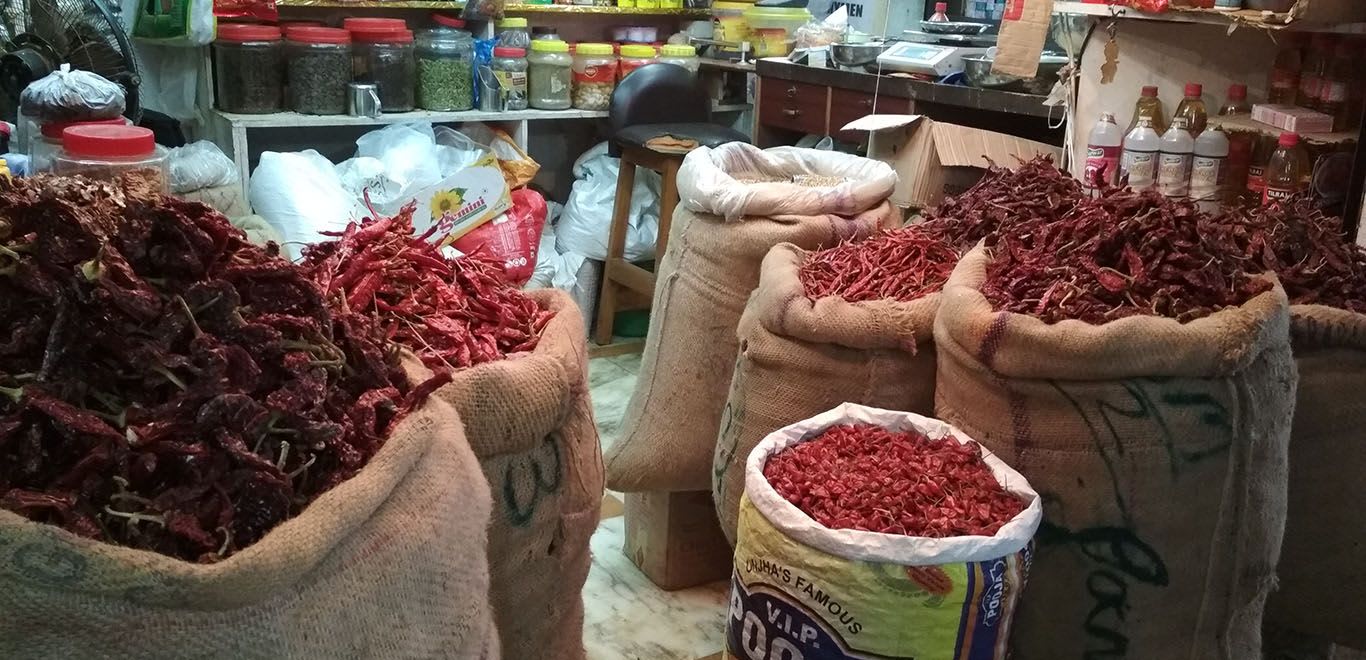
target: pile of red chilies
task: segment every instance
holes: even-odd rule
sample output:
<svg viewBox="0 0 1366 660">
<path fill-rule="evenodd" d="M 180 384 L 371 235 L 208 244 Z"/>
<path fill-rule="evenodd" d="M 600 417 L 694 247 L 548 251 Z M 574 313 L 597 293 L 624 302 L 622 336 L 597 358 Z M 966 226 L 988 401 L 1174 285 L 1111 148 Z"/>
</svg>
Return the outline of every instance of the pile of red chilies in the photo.
<svg viewBox="0 0 1366 660">
<path fill-rule="evenodd" d="M 859 242 L 845 243 L 833 248 L 810 253 L 800 266 L 798 275 L 807 297 L 813 300 L 828 296 L 837 296 L 849 302 L 858 302 L 885 299 L 910 301 L 940 290 L 950 275 L 958 258 L 958 252 L 941 239 L 916 226 L 912 226 L 883 232 Z"/>
<path fill-rule="evenodd" d="M 388 338 L 414 351 L 428 367 L 438 371 L 450 371 L 501 359 L 513 353 L 533 350 L 552 314 L 505 280 L 500 265 L 475 253 L 449 260 L 428 239 L 432 232 L 414 236 L 413 215 L 415 208 L 411 203 L 393 217 L 374 217 L 349 225 L 335 240 L 304 247 L 303 265 L 329 297 L 338 297 L 351 310 L 377 316 Z"/>
</svg>

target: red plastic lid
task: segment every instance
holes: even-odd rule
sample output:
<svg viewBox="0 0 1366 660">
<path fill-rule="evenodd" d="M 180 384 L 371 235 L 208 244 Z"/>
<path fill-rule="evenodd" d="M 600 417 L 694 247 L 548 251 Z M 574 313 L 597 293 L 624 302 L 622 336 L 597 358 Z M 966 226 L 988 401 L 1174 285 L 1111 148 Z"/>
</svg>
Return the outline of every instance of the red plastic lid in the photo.
<svg viewBox="0 0 1366 660">
<path fill-rule="evenodd" d="M 63 135 L 65 129 L 73 126 L 82 125 L 126 125 L 127 121 L 122 117 L 115 117 L 117 118 L 98 120 L 85 120 L 57 121 L 44 123 L 41 127 L 41 133 L 44 137 L 52 139 L 60 139 Z"/>
<path fill-rule="evenodd" d="M 363 17 L 348 17 L 343 20 L 343 28 L 353 31 L 358 30 L 367 30 L 371 31 L 386 30 L 400 30 L 407 29 L 407 24 L 403 19 L 391 18 Z"/>
<path fill-rule="evenodd" d="M 1298 145 L 1299 141 L 1299 136 L 1297 133 L 1285 132 L 1280 135 L 1278 142 L 1279 146 L 1286 147 L 1294 147 Z"/>
<path fill-rule="evenodd" d="M 281 30 L 278 26 L 251 24 L 222 24 L 217 29 L 217 41 L 236 42 L 273 41 L 281 39 Z"/>
<path fill-rule="evenodd" d="M 496 57 L 515 58 L 525 57 L 526 53 L 525 49 L 514 47 L 494 47 L 494 54 Z"/>
<path fill-rule="evenodd" d="M 1159 93 L 1159 90 L 1157 86 L 1143 86 L 1141 90 L 1141 96 L 1146 97 L 1157 97 Z"/>
<path fill-rule="evenodd" d="M 373 30 L 367 29 L 358 30 L 352 29 L 349 33 L 356 42 L 368 43 L 400 44 L 413 42 L 413 31 L 404 29 L 400 30 L 388 29 Z"/>
<path fill-rule="evenodd" d="M 67 127 L 63 133 L 63 149 L 73 155 L 97 157 L 130 157 L 151 154 L 155 149 L 155 139 L 152 131 L 143 127 L 104 125 L 83 125 Z"/>
<path fill-rule="evenodd" d="M 324 22 L 316 20 L 285 20 L 283 21 L 278 21 L 274 24 L 286 32 L 293 28 L 308 27 L 327 27 Z"/>
<path fill-rule="evenodd" d="M 939 13 L 943 13 L 947 12 L 947 2 L 937 2 L 935 5 L 935 11 Z"/>
<path fill-rule="evenodd" d="M 1239 100 L 1246 99 L 1247 93 L 1247 86 L 1244 84 L 1232 84 L 1228 91 L 1228 97 L 1231 99 L 1237 99 Z"/>
<path fill-rule="evenodd" d="M 1185 86 L 1185 96 L 1189 98 L 1202 96 L 1203 88 L 1201 84 L 1195 83 L 1187 83 Z"/>
<path fill-rule="evenodd" d="M 352 41 L 351 33 L 345 29 L 307 26 L 286 28 L 286 36 L 289 40 L 302 43 L 335 44 L 348 44 Z"/>
<path fill-rule="evenodd" d="M 462 19 L 438 13 L 432 13 L 431 20 L 435 23 L 446 27 L 459 28 L 465 28 L 466 22 Z"/>
</svg>

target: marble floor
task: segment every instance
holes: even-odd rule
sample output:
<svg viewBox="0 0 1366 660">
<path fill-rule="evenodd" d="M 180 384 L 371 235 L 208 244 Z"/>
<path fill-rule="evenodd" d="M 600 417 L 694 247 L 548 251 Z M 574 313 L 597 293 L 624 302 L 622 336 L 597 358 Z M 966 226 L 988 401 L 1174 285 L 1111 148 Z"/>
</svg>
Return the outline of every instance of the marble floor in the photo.
<svg viewBox="0 0 1366 660">
<path fill-rule="evenodd" d="M 654 586 L 621 551 L 624 537 L 621 494 L 609 492 L 604 496 L 603 519 L 592 539 L 593 562 L 584 592 L 585 608 L 585 643 L 589 660 L 689 660 L 718 658 L 723 645 L 727 590 L 725 582 L 669 593 Z M 603 449 L 610 447 L 616 437 L 640 367 L 640 354 L 592 359 L 589 365 L 590 389 Z"/>
</svg>

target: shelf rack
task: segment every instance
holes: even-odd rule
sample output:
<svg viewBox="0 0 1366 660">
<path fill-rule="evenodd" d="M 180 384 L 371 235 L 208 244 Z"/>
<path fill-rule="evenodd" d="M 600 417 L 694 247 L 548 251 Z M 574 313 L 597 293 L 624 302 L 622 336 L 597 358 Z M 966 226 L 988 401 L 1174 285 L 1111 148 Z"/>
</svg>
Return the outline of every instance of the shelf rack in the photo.
<svg viewBox="0 0 1366 660">
<path fill-rule="evenodd" d="M 707 18 L 711 15 L 709 9 L 682 8 L 653 8 L 550 4 L 546 5 L 524 4 L 509 4 L 504 7 L 507 14 L 545 14 L 635 16 L 668 16 L 694 18 Z M 460 10 L 464 4 L 442 0 L 277 0 L 276 5 L 282 8 L 357 9 L 431 9 Z"/>
<path fill-rule="evenodd" d="M 1053 14 L 1083 15 L 1105 18 L 1114 18 L 1217 25 L 1233 29 L 1239 26 L 1266 29 L 1284 29 L 1305 31 L 1366 34 L 1366 23 L 1342 23 L 1324 24 L 1290 20 L 1288 15 L 1254 10 L 1223 11 L 1207 9 L 1175 8 L 1159 13 L 1145 12 L 1125 6 L 1085 2 L 1074 0 L 1058 0 L 1053 3 Z"/>
<path fill-rule="evenodd" d="M 1284 130 L 1264 123 L 1255 121 L 1247 114 L 1236 114 L 1221 116 L 1210 116 L 1208 126 L 1227 132 L 1251 132 L 1274 137 L 1279 136 Z M 1312 144 L 1343 144 L 1357 142 L 1359 138 L 1358 131 L 1345 131 L 1343 132 L 1315 133 L 1302 133 L 1301 138 Z"/>
</svg>

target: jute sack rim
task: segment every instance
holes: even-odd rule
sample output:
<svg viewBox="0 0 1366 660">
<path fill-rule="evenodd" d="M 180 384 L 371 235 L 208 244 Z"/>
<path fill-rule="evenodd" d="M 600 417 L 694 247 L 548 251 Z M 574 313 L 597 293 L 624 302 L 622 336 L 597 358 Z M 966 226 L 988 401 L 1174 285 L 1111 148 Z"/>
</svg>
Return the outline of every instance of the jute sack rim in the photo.
<svg viewBox="0 0 1366 660">
<path fill-rule="evenodd" d="M 743 338 L 756 321 L 771 334 L 812 342 L 837 345 L 855 349 L 901 349 L 914 354 L 917 345 L 932 342 L 932 327 L 939 305 L 939 294 L 935 293 L 907 302 L 886 299 L 851 303 L 837 296 L 826 296 L 814 301 L 806 296 L 799 277 L 800 266 L 809 252 L 791 243 L 780 243 L 770 250 L 761 264 L 760 281 L 750 304 L 746 306 L 739 325 L 739 336 Z M 845 330 L 852 326 L 863 328 L 865 332 L 851 333 Z"/>
<path fill-rule="evenodd" d="M 1339 348 L 1366 350 L 1366 315 L 1341 308 L 1315 304 L 1298 304 L 1290 306 L 1290 327 L 1293 347 L 1297 350 Z"/>
<path fill-rule="evenodd" d="M 970 437 L 946 422 L 907 412 L 891 411 L 844 402 L 834 409 L 784 427 L 767 435 L 748 456 L 745 466 L 745 496 L 776 529 L 801 544 L 840 557 L 862 561 L 916 566 L 988 561 L 1013 554 L 1023 549 L 1035 535 L 1042 519 L 1042 501 L 1024 477 L 984 447 L 980 448 L 984 460 L 1000 484 L 1009 492 L 1028 502 L 1027 506 L 992 536 L 965 536 L 942 538 L 915 537 L 845 529 L 835 530 L 823 526 L 780 495 L 762 473 L 769 457 L 786 448 L 807 441 L 832 426 L 856 423 L 870 424 L 897 431 L 915 429 L 933 440 L 954 439 L 966 444 Z"/>
<path fill-rule="evenodd" d="M 731 142 L 714 148 L 698 147 L 685 157 L 677 176 L 680 201 L 685 208 L 735 221 L 747 216 L 799 215 L 804 216 L 824 214 L 847 215 L 863 212 L 891 196 L 898 180 L 896 172 L 886 163 L 837 152 L 819 151 L 794 147 L 777 147 L 764 150 L 747 143 Z M 803 175 L 840 177 L 848 180 L 835 186 L 811 187 L 782 182 L 745 183 L 735 179 L 731 173 L 741 173 L 783 177 Z"/>
<path fill-rule="evenodd" d="M 1186 323 L 1169 318 L 1150 316 L 1127 317 L 1098 326 L 1074 319 L 1050 324 L 1031 316 L 1010 312 L 996 312 L 981 291 L 990 257 L 981 243 L 960 260 L 944 289 L 936 322 L 938 342 L 951 341 L 999 375 L 1011 378 L 1085 380 L 1158 376 L 1181 377 L 1214 377 L 1242 371 L 1269 347 L 1285 342 L 1289 332 L 1289 310 L 1286 295 L 1278 280 L 1267 274 L 1274 287 L 1238 307 L 1225 309 Z"/>
<path fill-rule="evenodd" d="M 145 550 L 128 548 L 81 537 L 54 526 L 31 521 L 9 511 L 0 510 L 0 538 L 12 543 L 0 545 L 6 556 L 0 563 L 0 576 L 6 579 L 39 584 L 45 589 L 98 596 L 115 601 L 130 599 L 143 605 L 198 611 L 224 610 L 252 606 L 290 591 L 293 585 L 313 571 L 334 549 L 373 516 L 428 451 L 442 426 L 460 424 L 451 405 L 430 397 L 422 407 L 409 413 L 393 430 L 384 445 L 357 474 L 315 499 L 297 516 L 275 527 L 256 543 L 216 564 L 200 564 Z M 69 581 L 51 575 L 43 580 L 19 572 L 23 553 L 33 558 L 29 562 L 43 561 L 50 570 L 63 564 L 75 574 Z M 104 580 L 79 580 L 80 575 L 107 576 Z"/>
</svg>

